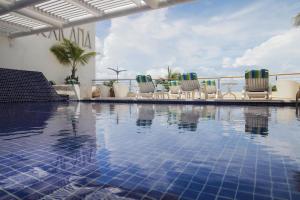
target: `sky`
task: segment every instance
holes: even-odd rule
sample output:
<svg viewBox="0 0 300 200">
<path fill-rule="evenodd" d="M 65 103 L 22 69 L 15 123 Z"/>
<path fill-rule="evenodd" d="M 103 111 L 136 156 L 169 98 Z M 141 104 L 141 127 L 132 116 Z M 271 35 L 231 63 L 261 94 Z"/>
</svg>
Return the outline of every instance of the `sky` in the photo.
<svg viewBox="0 0 300 200">
<path fill-rule="evenodd" d="M 184 72 L 195 72 L 201 77 L 243 75 L 246 69 L 267 68 L 271 73 L 300 72 L 300 28 L 293 27 L 293 17 L 300 12 L 300 0 L 197 0 L 190 3 L 186 3 L 163 9 L 136 14 L 96 23 L 96 49 L 100 54 L 96 59 L 96 78 L 115 78 L 115 74 L 106 67 L 117 67 L 128 70 L 119 75 L 123 78 L 134 78 L 138 74 L 149 74 L 156 78 L 164 77 L 167 73 L 167 67 L 170 66 L 173 71 Z"/>
</svg>

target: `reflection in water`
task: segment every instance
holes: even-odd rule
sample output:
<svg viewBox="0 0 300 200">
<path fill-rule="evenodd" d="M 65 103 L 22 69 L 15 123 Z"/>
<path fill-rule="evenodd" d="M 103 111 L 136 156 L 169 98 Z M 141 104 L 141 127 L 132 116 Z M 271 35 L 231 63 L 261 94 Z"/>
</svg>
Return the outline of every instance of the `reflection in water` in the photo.
<svg viewBox="0 0 300 200">
<path fill-rule="evenodd" d="M 7 123 L 1 124 L 0 151 L 0 189 L 15 195 L 22 195 L 28 199 L 66 199 L 212 199 L 217 199 L 216 195 L 236 195 L 238 199 L 256 199 L 253 197 L 272 199 L 292 199 L 299 194 L 299 166 L 300 162 L 299 147 L 300 139 L 297 133 L 299 124 L 292 109 L 256 107 L 239 107 L 176 105 L 154 105 L 100 104 L 88 104 L 50 105 L 46 110 L 38 106 L 33 109 L 32 105 L 25 107 L 12 107 L 0 115 Z M 29 117 L 33 110 L 38 117 L 33 121 L 25 119 L 26 124 L 11 122 L 18 114 L 11 114 L 5 120 L 6 112 L 17 113 Z M 17 134 L 22 131 L 33 131 L 38 131 L 44 134 L 9 140 L 7 134 Z M 288 118 L 288 123 L 275 120 L 279 110 L 291 114 L 295 118 Z M 240 192 L 244 196 L 238 197 L 239 191 L 251 190 L 251 193 Z M 245 137 L 245 133 L 252 133 L 251 138 Z M 141 132 L 149 132 L 152 134 L 137 134 Z M 235 196 L 225 196 L 233 200 Z M 31 194 L 33 190 L 40 193 Z M 229 193 L 221 193 L 225 190 Z"/>
<path fill-rule="evenodd" d="M 14 104 L 13 107 L 9 106 L 6 104 L 0 104 L 0 113 L 4 113 L 0 115 L 0 137 L 10 140 L 17 139 L 21 137 L 28 137 L 34 135 L 42 134 L 43 133 L 42 129 L 46 126 L 48 120 L 51 116 L 54 111 L 58 108 L 58 104 L 51 104 L 49 105 L 45 103 L 43 104 L 29 104 L 23 103 L 25 104 Z"/>
<path fill-rule="evenodd" d="M 154 118 L 155 111 L 154 110 L 154 106 L 150 104 L 151 105 L 147 104 L 143 105 L 142 103 L 142 105 L 138 105 L 137 108 L 138 115 L 136 123 L 137 126 L 146 127 L 150 127 L 152 125 L 152 121 Z"/>
<path fill-rule="evenodd" d="M 244 109 L 245 121 L 245 131 L 246 133 L 257 134 L 265 136 L 269 135 L 268 134 L 268 118 L 270 114 L 269 113 L 269 107 L 248 107 Z"/>
<path fill-rule="evenodd" d="M 178 128 L 181 129 L 191 131 L 196 131 L 197 129 L 198 119 L 199 121 L 200 115 L 200 111 L 201 111 L 199 107 L 191 106 L 193 107 L 188 106 L 183 108 L 180 116 L 180 120 L 178 123 Z"/>
</svg>

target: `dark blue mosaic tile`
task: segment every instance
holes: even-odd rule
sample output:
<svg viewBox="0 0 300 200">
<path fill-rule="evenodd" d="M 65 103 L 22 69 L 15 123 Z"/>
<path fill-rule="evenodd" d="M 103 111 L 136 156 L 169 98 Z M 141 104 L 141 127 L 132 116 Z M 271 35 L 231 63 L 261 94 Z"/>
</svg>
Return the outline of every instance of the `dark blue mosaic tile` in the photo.
<svg viewBox="0 0 300 200">
<path fill-rule="evenodd" d="M 192 190 L 186 190 L 186 192 L 185 190 L 181 196 L 182 199 L 191 199 L 192 200 L 197 199 L 198 196 L 200 192 L 198 191 L 199 192 Z"/>
<path fill-rule="evenodd" d="M 219 193 L 220 196 L 232 199 L 234 199 L 236 192 L 237 191 L 230 190 L 223 188 L 222 188 Z"/>
<path fill-rule="evenodd" d="M 59 96 L 42 73 L 40 72 L 17 70 L 8 69 L 0 68 L 0 100 L 1 103 L 14 102 L 30 102 L 53 101 L 61 101 L 64 99 Z"/>
<path fill-rule="evenodd" d="M 270 200 L 273 198 L 271 196 L 267 196 L 263 195 L 254 194 L 254 200 Z"/>
<path fill-rule="evenodd" d="M 287 199 L 291 199 L 289 191 L 285 190 L 280 191 L 282 190 L 273 190 L 272 193 L 273 197 L 276 198 Z"/>
<path fill-rule="evenodd" d="M 206 193 L 200 193 L 200 194 L 197 199 L 200 200 L 214 200 L 215 199 L 215 195 Z"/>
<path fill-rule="evenodd" d="M 235 198 L 235 199 L 240 200 L 248 200 L 249 199 L 250 200 L 254 198 L 253 195 L 254 197 L 253 193 L 249 193 L 240 191 L 237 191 Z"/>
<path fill-rule="evenodd" d="M 165 194 L 159 191 L 153 190 L 152 190 L 148 192 L 147 195 L 148 196 L 153 198 L 158 199 L 162 198 L 164 195 Z"/>
<path fill-rule="evenodd" d="M 0 187 L 13 194 L 15 198 L 22 196 L 23 199 L 39 199 L 45 196 L 52 198 L 60 197 L 66 199 L 83 199 L 88 196 L 98 200 L 105 195 L 109 195 L 113 198 L 122 197 L 130 197 L 134 199 L 205 199 L 254 199 L 299 199 L 299 163 L 293 157 L 298 155 L 299 150 L 298 146 L 289 149 L 293 154 L 279 152 L 283 147 L 277 149 L 278 143 L 274 146 L 271 141 L 283 137 L 285 141 L 293 141 L 290 145 L 299 143 L 300 139 L 293 136 L 292 128 L 296 129 L 298 121 L 294 119 L 288 125 L 274 120 L 275 109 L 271 108 L 242 107 L 230 108 L 235 114 L 238 120 L 234 121 L 226 119 L 229 108 L 210 106 L 196 106 L 122 105 L 123 109 L 131 109 L 131 112 L 120 113 L 119 105 L 95 104 L 82 104 L 70 103 L 69 105 L 47 104 L 24 105 L 10 108 L 0 106 L 0 121 L 4 118 L 14 119 L 15 123 L 0 123 Z M 136 123 L 137 118 L 146 117 L 151 114 L 151 124 L 147 124 L 147 129 L 141 129 L 141 123 L 137 128 Z M 261 136 L 256 125 L 268 126 L 268 134 Z M 197 121 L 197 129 L 189 129 L 188 123 L 196 117 Z M 19 132 L 35 133 L 42 132 L 36 135 L 19 138 Z M 272 127 L 285 127 L 286 132 L 283 136 Z M 220 113 L 208 121 L 206 117 L 207 110 L 211 110 L 210 114 Z M 72 111 L 80 104 L 80 115 Z M 2 110 L 11 115 L 7 116 L 1 115 Z M 178 123 L 185 124 L 183 128 L 178 129 Z M 8 199 L 9 195 L 4 191 L 3 196 Z M 184 121 L 187 116 L 189 121 L 183 123 L 179 122 Z M 144 108 L 147 114 L 140 114 Z M 223 123 L 225 119 L 227 124 L 225 129 Z M 216 128 L 210 128 L 212 122 Z M 35 113 L 37 118 L 31 117 Z"/>
</svg>

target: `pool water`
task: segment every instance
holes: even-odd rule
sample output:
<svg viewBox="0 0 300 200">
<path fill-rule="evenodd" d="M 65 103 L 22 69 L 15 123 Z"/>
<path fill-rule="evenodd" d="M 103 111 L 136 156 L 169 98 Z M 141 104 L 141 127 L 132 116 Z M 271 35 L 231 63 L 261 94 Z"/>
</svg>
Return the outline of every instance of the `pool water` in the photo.
<svg viewBox="0 0 300 200">
<path fill-rule="evenodd" d="M 300 118 L 293 107 L 253 107 L 225 106 L 126 104 L 75 103 L 64 104 L 0 104 L 0 199 L 92 199 L 185 199 L 189 200 L 200 199 L 206 200 L 215 199 L 295 199 L 300 199 Z"/>
</svg>

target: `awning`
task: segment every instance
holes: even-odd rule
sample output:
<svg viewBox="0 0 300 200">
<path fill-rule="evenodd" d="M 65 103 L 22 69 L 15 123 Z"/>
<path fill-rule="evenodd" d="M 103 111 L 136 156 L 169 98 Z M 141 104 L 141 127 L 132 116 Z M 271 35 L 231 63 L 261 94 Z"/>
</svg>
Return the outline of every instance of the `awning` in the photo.
<svg viewBox="0 0 300 200">
<path fill-rule="evenodd" d="M 8 38 L 13 38 L 45 32 L 57 29 L 65 28 L 108 19 L 124 16 L 140 12 L 166 7 L 180 3 L 188 2 L 193 0 L 0 0 L 0 35 L 10 37 Z"/>
</svg>

